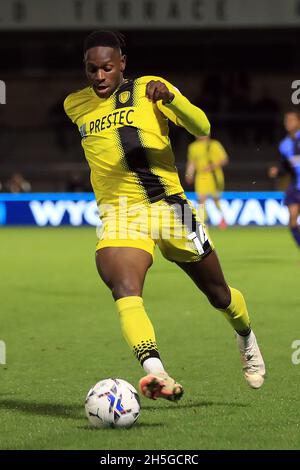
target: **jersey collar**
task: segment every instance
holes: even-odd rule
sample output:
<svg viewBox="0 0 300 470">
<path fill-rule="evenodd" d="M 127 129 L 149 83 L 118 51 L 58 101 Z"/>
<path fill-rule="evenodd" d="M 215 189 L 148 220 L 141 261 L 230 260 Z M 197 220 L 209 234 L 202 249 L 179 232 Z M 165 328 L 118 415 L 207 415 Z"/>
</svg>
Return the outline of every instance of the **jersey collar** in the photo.
<svg viewBox="0 0 300 470">
<path fill-rule="evenodd" d="M 122 88 L 127 86 L 133 80 L 125 79 L 124 80 L 116 89 L 108 98 L 100 98 L 97 94 L 92 86 L 89 87 L 91 93 L 96 97 L 102 102 L 106 101 L 115 96 L 115 94 L 121 90 Z"/>
</svg>

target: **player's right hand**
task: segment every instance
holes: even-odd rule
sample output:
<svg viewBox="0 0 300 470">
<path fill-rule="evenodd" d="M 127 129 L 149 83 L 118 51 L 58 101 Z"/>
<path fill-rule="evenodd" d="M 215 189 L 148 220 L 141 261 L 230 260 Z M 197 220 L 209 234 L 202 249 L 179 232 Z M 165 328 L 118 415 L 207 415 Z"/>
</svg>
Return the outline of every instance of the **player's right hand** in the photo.
<svg viewBox="0 0 300 470">
<path fill-rule="evenodd" d="M 271 178 L 276 178 L 278 175 L 279 171 L 278 167 L 274 166 L 272 167 L 270 167 L 268 171 L 268 176 Z"/>
</svg>

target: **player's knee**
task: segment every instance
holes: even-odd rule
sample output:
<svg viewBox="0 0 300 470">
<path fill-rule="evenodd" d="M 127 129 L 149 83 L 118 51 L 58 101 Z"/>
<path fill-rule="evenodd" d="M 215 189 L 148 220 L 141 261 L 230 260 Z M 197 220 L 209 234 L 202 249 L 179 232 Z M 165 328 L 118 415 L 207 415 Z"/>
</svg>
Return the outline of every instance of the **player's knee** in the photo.
<svg viewBox="0 0 300 470">
<path fill-rule="evenodd" d="M 141 296 L 141 288 L 140 283 L 132 280 L 126 279 L 122 280 L 114 283 L 111 289 L 113 297 L 117 299 L 124 297 L 133 296 Z"/>
<path fill-rule="evenodd" d="M 208 297 L 209 301 L 214 308 L 218 309 L 225 309 L 230 305 L 231 299 L 230 290 L 226 287 L 228 286 L 223 286 L 225 287 L 215 289 Z"/>
</svg>

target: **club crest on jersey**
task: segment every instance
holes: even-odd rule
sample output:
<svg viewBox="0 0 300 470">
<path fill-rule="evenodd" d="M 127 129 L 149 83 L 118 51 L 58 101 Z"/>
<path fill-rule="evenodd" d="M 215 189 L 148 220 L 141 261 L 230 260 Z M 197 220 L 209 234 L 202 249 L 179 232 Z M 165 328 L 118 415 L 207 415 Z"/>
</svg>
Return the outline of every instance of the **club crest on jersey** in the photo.
<svg viewBox="0 0 300 470">
<path fill-rule="evenodd" d="M 130 92 L 128 91 L 123 91 L 125 92 L 121 92 L 118 97 L 120 103 L 125 104 L 130 98 Z"/>
</svg>

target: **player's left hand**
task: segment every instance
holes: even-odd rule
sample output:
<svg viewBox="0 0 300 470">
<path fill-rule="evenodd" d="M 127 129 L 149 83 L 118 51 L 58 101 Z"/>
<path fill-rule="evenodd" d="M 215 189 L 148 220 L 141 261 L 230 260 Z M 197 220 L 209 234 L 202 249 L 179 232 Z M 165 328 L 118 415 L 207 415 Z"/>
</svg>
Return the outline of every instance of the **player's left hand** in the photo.
<svg viewBox="0 0 300 470">
<path fill-rule="evenodd" d="M 163 104 L 169 103 L 174 99 L 175 95 L 169 91 L 166 85 L 162 82 L 158 80 L 152 80 L 146 84 L 146 96 L 151 102 L 155 103 L 161 99 Z"/>
</svg>

